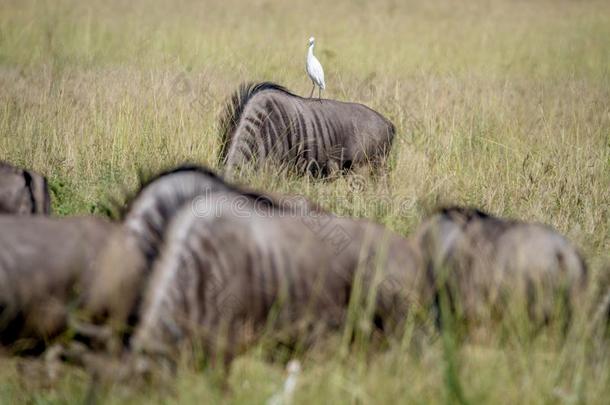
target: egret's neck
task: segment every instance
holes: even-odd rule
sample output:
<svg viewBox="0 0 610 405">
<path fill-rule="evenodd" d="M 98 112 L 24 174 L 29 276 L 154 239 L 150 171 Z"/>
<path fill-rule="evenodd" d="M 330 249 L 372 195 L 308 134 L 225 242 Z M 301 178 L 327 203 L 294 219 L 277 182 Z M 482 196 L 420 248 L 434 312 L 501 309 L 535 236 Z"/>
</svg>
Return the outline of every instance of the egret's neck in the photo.
<svg viewBox="0 0 610 405">
<path fill-rule="evenodd" d="M 309 46 L 308 52 L 308 56 L 313 56 L 313 54 L 314 44 L 313 44 Z"/>
</svg>

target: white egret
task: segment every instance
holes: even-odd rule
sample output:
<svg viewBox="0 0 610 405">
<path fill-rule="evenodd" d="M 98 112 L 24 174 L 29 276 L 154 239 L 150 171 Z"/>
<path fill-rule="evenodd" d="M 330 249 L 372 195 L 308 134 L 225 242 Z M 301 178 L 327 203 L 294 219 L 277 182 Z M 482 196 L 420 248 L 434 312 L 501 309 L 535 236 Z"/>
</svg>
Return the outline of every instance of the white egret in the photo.
<svg viewBox="0 0 610 405">
<path fill-rule="evenodd" d="M 313 54 L 313 50 L 315 43 L 315 38 L 310 36 L 309 42 L 309 46 L 306 63 L 306 70 L 309 77 L 312 81 L 313 85 L 311 93 L 310 98 L 312 97 L 316 86 L 318 86 L 319 90 L 319 97 L 321 100 L 321 91 L 325 89 L 324 72 L 322 66 L 318 60 Z"/>
</svg>

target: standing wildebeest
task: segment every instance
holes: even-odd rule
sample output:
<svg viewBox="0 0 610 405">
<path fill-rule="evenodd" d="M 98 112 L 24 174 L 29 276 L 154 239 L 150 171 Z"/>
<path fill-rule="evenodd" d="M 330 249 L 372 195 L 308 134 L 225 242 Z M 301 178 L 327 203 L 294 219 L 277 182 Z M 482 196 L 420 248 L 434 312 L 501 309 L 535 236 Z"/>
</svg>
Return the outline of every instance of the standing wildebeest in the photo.
<svg viewBox="0 0 610 405">
<path fill-rule="evenodd" d="M 98 254 L 113 229 L 113 225 L 107 221 L 93 217 L 52 218 L 42 216 L 22 216 L 0 215 L 0 343 L 4 345 L 16 344 L 15 350 L 28 350 L 41 348 L 44 342 L 65 330 L 70 301 L 81 287 L 81 281 L 89 277 Z"/>
<path fill-rule="evenodd" d="M 380 165 L 387 155 L 392 144 L 395 133 L 393 124 L 377 112 L 363 105 L 332 100 L 316 100 L 303 98 L 274 83 L 265 82 L 256 84 L 242 85 L 233 96 L 221 119 L 222 137 L 221 161 L 224 165 L 227 176 L 232 176 L 235 171 L 249 164 L 259 167 L 264 160 L 270 159 L 289 167 L 294 167 L 299 172 L 326 175 L 336 170 L 370 164 L 374 166 Z"/>
<path fill-rule="evenodd" d="M 203 201 L 214 196 L 221 199 L 228 195 L 239 195 L 244 206 L 240 208 L 252 210 L 255 205 L 264 210 L 271 205 L 273 197 L 261 195 L 226 183 L 209 170 L 198 166 L 182 166 L 159 174 L 144 184 L 130 202 L 122 224 L 108 244 L 99 261 L 99 267 L 89 282 L 92 286 L 83 300 L 84 311 L 96 322 L 105 322 L 109 320 L 114 328 L 126 332 L 127 337 L 131 332 L 124 327 L 133 327 L 137 321 L 142 294 L 146 290 L 150 273 L 157 258 L 164 247 L 167 230 L 177 212 L 184 207 L 188 210 L 197 210 L 197 201 Z M 304 200 L 292 199 L 280 204 L 286 210 L 304 210 L 317 209 Z"/>
<path fill-rule="evenodd" d="M 371 315 L 377 326 L 388 332 L 401 326 L 409 308 L 414 306 L 425 291 L 423 284 L 426 280 L 420 269 L 419 257 L 409 241 L 372 222 L 340 218 L 324 213 L 306 213 L 302 215 L 244 214 L 234 212 L 232 200 L 216 201 L 211 199 L 208 204 L 216 208 L 214 215 L 196 216 L 188 209 L 183 209 L 173 222 L 168 232 L 163 252 L 156 264 L 139 325 L 132 340 L 132 348 L 136 351 L 166 356 L 175 352 L 183 345 L 199 346 L 216 361 L 221 360 L 227 365 L 233 356 L 267 330 L 273 337 L 290 344 L 296 340 L 306 344 L 325 330 L 339 328 L 343 325 L 354 286 L 360 279 L 362 295 L 357 302 L 373 302 Z"/>
<path fill-rule="evenodd" d="M 42 176 L 31 171 L 15 167 L 5 162 L 0 162 L 0 214 L 50 214 L 50 198 L 46 179 Z"/>
<path fill-rule="evenodd" d="M 578 300 L 586 281 L 586 267 L 576 248 L 565 238 L 549 227 L 538 224 L 531 224 L 494 217 L 475 209 L 453 207 L 443 209 L 423 223 L 416 236 L 426 263 L 429 278 L 437 287 L 448 286 L 449 303 L 469 321 L 476 323 L 491 317 L 495 318 L 510 310 L 523 310 L 535 324 L 545 323 L 555 316 L 569 316 L 572 308 Z"/>
</svg>

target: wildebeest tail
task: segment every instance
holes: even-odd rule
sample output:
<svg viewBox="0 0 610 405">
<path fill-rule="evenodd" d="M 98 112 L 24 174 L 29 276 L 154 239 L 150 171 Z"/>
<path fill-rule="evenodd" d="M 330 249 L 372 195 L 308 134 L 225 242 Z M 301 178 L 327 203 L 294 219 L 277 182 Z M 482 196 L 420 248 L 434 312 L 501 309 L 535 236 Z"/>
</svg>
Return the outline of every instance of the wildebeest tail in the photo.
<svg viewBox="0 0 610 405">
<path fill-rule="evenodd" d="M 50 197 L 48 189 L 48 184 L 46 178 L 40 175 L 34 173 L 30 173 L 27 169 L 23 171 L 25 180 L 30 193 L 32 204 L 32 213 L 35 213 L 49 215 L 51 210 L 50 203 Z"/>
</svg>

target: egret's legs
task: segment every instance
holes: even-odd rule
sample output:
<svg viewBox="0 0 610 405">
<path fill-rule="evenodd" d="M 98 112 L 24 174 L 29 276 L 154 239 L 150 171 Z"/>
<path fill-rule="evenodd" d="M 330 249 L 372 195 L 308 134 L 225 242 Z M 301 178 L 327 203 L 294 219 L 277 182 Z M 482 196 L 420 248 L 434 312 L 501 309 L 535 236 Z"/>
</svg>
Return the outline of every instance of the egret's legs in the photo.
<svg viewBox="0 0 610 405">
<path fill-rule="evenodd" d="M 310 95 L 309 98 L 312 98 L 313 96 L 313 95 L 315 88 L 315 83 L 312 82 L 313 84 L 312 90 Z"/>
<path fill-rule="evenodd" d="M 321 100 L 321 92 L 322 88 L 320 86 L 319 89 L 319 98 L 318 96 L 319 100 L 320 102 Z"/>
</svg>

